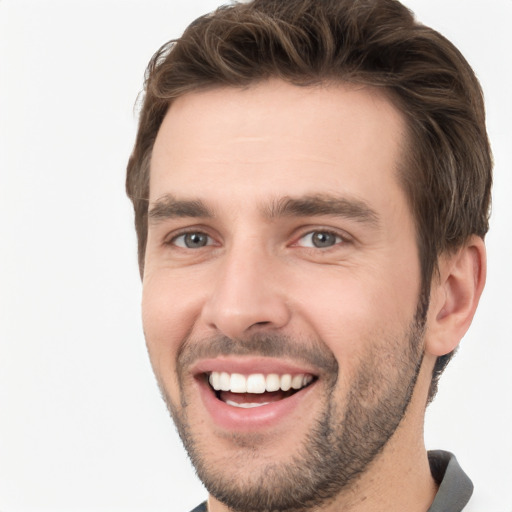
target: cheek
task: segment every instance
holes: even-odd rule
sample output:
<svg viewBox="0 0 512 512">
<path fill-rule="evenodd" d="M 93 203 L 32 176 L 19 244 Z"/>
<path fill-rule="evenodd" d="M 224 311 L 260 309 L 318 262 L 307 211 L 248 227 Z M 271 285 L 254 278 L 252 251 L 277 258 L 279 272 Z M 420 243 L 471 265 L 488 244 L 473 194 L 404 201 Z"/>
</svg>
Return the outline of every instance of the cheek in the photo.
<svg viewBox="0 0 512 512">
<path fill-rule="evenodd" d="M 310 272 L 295 289 L 296 304 L 307 324 L 313 327 L 318 337 L 326 344 L 336 357 L 340 366 L 345 366 L 362 357 L 369 343 L 376 347 L 408 329 L 415 313 L 419 290 L 419 285 L 416 278 L 409 281 L 392 269 L 384 270 L 385 266 L 379 266 L 374 269 L 367 266 L 364 273 L 354 269 L 335 269 L 328 275 L 320 275 Z"/>
<path fill-rule="evenodd" d="M 142 294 L 142 318 L 145 331 L 150 343 L 156 342 L 163 345 L 169 349 L 174 345 L 173 340 L 181 342 L 190 330 L 191 326 L 196 320 L 200 311 L 203 298 L 201 282 L 195 282 L 193 276 L 187 275 L 180 276 L 179 274 L 168 269 L 150 269 L 144 276 Z"/>
<path fill-rule="evenodd" d="M 176 359 L 179 348 L 189 333 L 196 317 L 191 306 L 190 302 L 179 283 L 172 282 L 162 273 L 147 272 L 144 276 L 142 298 L 142 317 L 145 339 L 151 363 L 155 374 L 160 383 L 164 385 L 168 393 L 170 392 L 173 400 L 178 399 L 172 390 L 177 390 Z"/>
</svg>

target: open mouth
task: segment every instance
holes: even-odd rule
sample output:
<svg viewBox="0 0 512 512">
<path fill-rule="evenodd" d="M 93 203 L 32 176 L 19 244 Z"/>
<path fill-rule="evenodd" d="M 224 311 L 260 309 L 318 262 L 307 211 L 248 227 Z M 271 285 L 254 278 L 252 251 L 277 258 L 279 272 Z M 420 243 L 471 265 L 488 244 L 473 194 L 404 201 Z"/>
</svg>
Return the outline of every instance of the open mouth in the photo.
<svg viewBox="0 0 512 512">
<path fill-rule="evenodd" d="M 218 399 L 233 407 L 248 408 L 261 407 L 287 398 L 311 385 L 317 378 L 310 374 L 264 374 L 260 373 L 247 375 L 233 373 L 212 371 L 206 374 L 209 384 Z"/>
</svg>

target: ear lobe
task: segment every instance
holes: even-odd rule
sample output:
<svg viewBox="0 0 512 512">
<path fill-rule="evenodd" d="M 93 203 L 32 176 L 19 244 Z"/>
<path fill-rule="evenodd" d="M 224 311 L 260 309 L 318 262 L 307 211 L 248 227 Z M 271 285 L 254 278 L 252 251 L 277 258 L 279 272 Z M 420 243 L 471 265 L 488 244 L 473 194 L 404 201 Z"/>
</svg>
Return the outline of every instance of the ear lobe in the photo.
<svg viewBox="0 0 512 512">
<path fill-rule="evenodd" d="M 456 252 L 441 256 L 439 262 L 439 277 L 434 277 L 432 283 L 426 342 L 426 351 L 435 356 L 446 355 L 455 349 L 471 324 L 485 284 L 486 274 L 486 252 L 483 240 L 479 237 L 473 236 L 468 240 L 467 244 Z"/>
</svg>

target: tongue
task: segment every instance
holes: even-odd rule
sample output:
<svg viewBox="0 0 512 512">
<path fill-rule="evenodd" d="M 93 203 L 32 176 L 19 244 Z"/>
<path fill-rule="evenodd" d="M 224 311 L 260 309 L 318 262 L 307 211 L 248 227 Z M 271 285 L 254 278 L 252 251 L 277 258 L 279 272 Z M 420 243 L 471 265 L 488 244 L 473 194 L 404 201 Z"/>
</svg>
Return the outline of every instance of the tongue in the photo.
<svg viewBox="0 0 512 512">
<path fill-rule="evenodd" d="M 235 393 L 227 391 L 222 391 L 219 393 L 219 397 L 223 402 L 230 401 L 237 403 L 265 403 L 276 402 L 291 395 L 293 392 L 292 390 L 285 392 L 280 390 L 275 392 L 267 392 L 259 394 L 249 393 Z"/>
</svg>

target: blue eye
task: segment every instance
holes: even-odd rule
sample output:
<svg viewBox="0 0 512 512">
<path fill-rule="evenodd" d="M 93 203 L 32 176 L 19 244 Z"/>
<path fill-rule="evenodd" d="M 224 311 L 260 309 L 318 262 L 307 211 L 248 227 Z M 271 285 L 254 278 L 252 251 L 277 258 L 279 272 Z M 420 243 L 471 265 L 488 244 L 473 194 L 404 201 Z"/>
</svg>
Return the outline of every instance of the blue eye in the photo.
<svg viewBox="0 0 512 512">
<path fill-rule="evenodd" d="M 190 232 L 178 236 L 173 239 L 172 243 L 178 247 L 190 249 L 196 249 L 204 247 L 212 244 L 212 240 L 207 234 L 200 232 Z"/>
<path fill-rule="evenodd" d="M 318 248 L 328 248 L 333 246 L 343 241 L 341 237 L 334 233 L 327 231 L 313 231 L 300 238 L 298 245 L 305 247 Z"/>
</svg>

